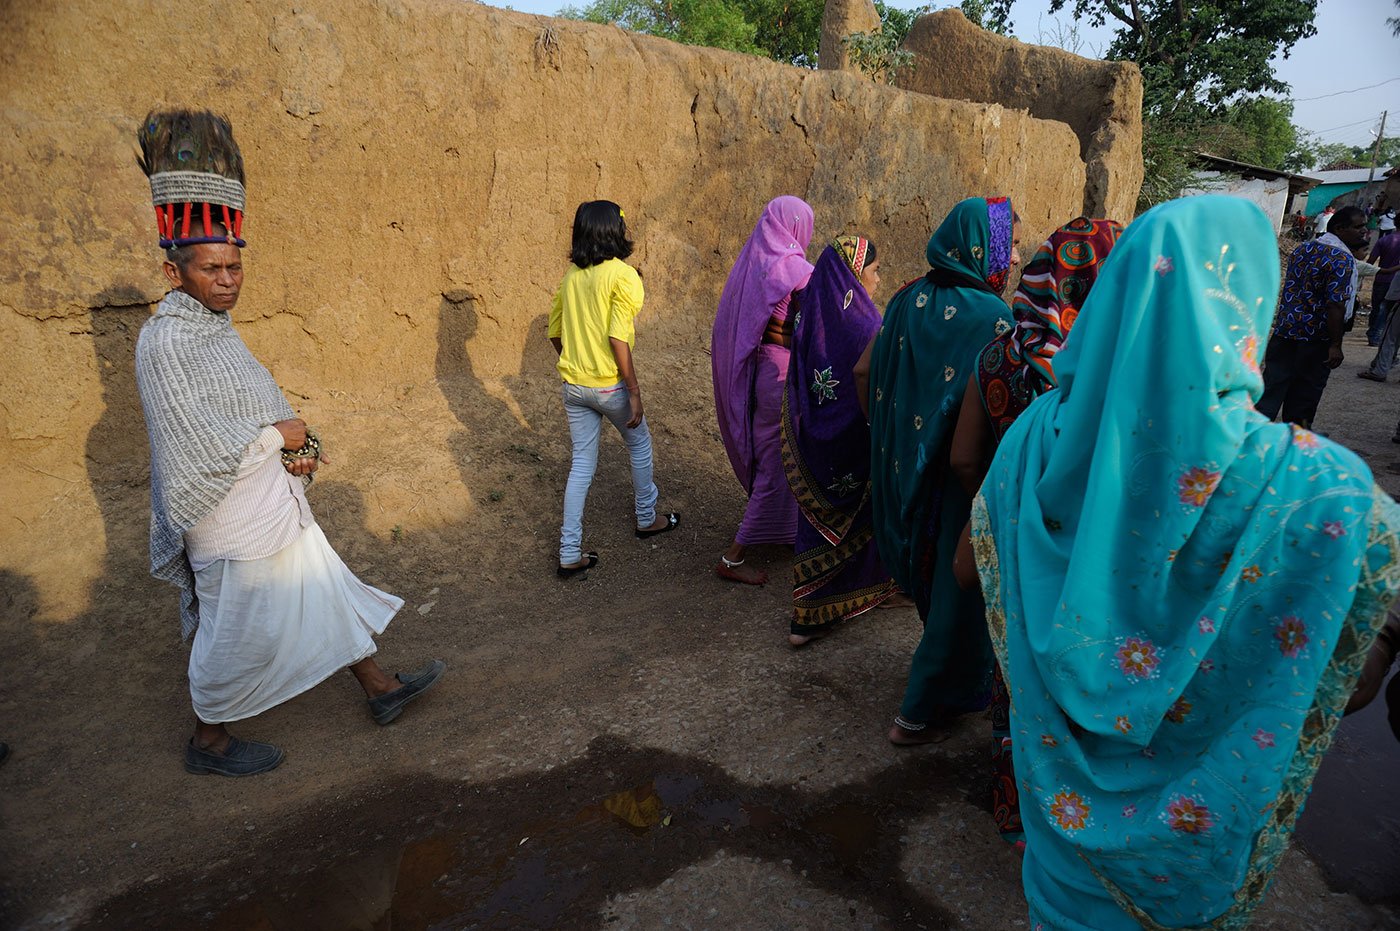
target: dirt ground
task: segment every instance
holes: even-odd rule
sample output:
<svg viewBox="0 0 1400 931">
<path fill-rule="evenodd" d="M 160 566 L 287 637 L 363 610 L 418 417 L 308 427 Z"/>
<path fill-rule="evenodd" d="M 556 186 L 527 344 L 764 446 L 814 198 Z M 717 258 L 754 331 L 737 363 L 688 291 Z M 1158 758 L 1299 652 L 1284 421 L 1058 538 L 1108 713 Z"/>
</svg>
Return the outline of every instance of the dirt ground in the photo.
<svg viewBox="0 0 1400 931">
<path fill-rule="evenodd" d="M 235 728 L 243 736 L 282 744 L 288 759 L 275 773 L 243 781 L 185 775 L 180 758 L 191 722 L 174 595 L 145 574 L 146 489 L 138 479 L 95 472 L 110 550 L 93 611 L 64 625 L 39 624 L 33 583 L 10 572 L 0 579 L 0 736 L 13 750 L 0 772 L 0 927 L 233 928 L 683 927 L 706 928 L 1024 928 L 1017 855 L 996 838 L 984 798 L 989 734 L 979 718 L 937 747 L 897 751 L 884 741 L 918 632 L 912 610 L 883 610 L 800 652 L 786 646 L 786 555 L 775 549 L 759 554 L 778 581 L 759 590 L 722 583 L 709 569 L 737 525 L 743 503 L 714 435 L 707 358 L 699 343 L 638 360 L 654 433 L 662 507 L 682 512 L 682 528 L 652 542 L 632 537 L 625 455 L 615 436 L 606 443 L 586 518 L 586 544 L 603 555 L 587 580 L 562 583 L 552 573 L 559 502 L 569 457 L 555 379 L 541 371 L 509 381 L 519 417 L 473 383 L 443 384 L 459 422 L 426 425 L 419 442 L 446 444 L 475 487 L 493 489 L 467 523 L 373 534 L 364 525 L 379 483 L 402 480 L 402 438 L 416 408 L 406 391 L 387 410 L 354 398 L 325 398 L 312 413 L 330 434 L 350 417 L 385 442 L 344 449 L 309 492 L 333 545 L 362 577 L 408 600 L 382 639 L 380 658 L 392 670 L 445 658 L 447 678 L 389 728 L 376 728 L 348 674 Z M 1326 397 L 1317 427 L 1366 456 L 1386 489 L 1400 493 L 1400 477 L 1384 470 L 1400 453 L 1388 440 L 1400 411 L 1400 388 L 1354 377 L 1371 355 L 1356 335 Z M 1396 907 L 1332 890 L 1320 867 L 1295 846 L 1254 926 L 1277 929 L 1400 927 Z M 1329 861 L 1333 886 L 1347 888 L 1348 863 Z M 109 405 L 134 404 L 129 384 L 109 393 Z M 426 500 L 442 492 L 429 478 L 412 486 Z M 115 443 L 133 421 L 108 428 Z"/>
</svg>

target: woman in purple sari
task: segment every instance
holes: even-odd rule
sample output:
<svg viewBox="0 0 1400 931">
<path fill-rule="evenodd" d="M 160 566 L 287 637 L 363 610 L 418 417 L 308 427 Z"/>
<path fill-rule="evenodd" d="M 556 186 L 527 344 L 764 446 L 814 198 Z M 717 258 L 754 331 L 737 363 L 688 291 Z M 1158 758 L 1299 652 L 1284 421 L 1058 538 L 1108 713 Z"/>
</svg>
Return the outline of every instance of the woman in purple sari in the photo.
<svg viewBox="0 0 1400 931">
<path fill-rule="evenodd" d="M 783 408 L 783 458 L 788 480 L 799 507 L 794 564 L 794 611 L 789 637 L 792 646 L 801 646 L 828 632 L 837 623 L 854 618 L 883 603 L 896 589 L 890 576 L 882 566 L 874 544 L 870 500 L 870 433 L 855 392 L 853 367 L 881 324 L 881 316 L 871 297 L 879 280 L 876 250 L 868 240 L 847 235 L 822 251 L 807 287 L 796 294 L 791 359 Z"/>
<path fill-rule="evenodd" d="M 763 544 L 793 544 L 797 520 L 797 504 L 789 488 L 782 461 L 781 415 L 792 330 L 788 316 L 792 293 L 806 285 L 814 267 L 804 258 L 815 224 L 811 207 L 797 197 L 783 196 L 770 201 L 738 257 L 722 293 L 713 329 L 712 356 L 713 383 L 720 434 L 736 475 L 749 498 L 738 533 L 716 567 L 717 575 L 737 582 L 760 585 L 767 581 L 767 573 L 744 565 L 747 546 Z"/>
</svg>

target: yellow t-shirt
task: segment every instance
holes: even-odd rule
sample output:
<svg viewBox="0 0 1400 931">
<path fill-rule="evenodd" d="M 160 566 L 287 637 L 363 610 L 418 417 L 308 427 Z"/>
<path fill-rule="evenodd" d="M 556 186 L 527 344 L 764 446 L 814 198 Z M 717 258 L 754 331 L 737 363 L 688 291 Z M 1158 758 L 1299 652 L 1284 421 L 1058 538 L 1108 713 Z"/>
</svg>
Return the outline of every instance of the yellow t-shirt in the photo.
<svg viewBox="0 0 1400 931">
<path fill-rule="evenodd" d="M 622 380 L 608 339 L 624 340 L 631 348 L 635 340 L 634 319 L 643 304 L 644 292 L 640 274 L 622 260 L 613 258 L 584 270 L 571 264 L 554 296 L 548 322 L 548 337 L 561 339 L 563 348 L 556 368 L 566 382 L 584 387 L 601 388 L 615 385 Z"/>
</svg>

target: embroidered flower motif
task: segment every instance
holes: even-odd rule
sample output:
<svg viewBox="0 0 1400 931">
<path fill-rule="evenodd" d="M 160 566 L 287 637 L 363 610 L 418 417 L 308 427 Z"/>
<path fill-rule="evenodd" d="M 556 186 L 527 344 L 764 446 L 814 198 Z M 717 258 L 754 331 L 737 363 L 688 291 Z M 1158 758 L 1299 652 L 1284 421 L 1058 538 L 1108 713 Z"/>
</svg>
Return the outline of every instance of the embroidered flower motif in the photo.
<svg viewBox="0 0 1400 931">
<path fill-rule="evenodd" d="M 1050 813 L 1061 829 L 1067 833 L 1072 834 L 1086 827 L 1092 810 L 1085 800 L 1077 793 L 1065 788 L 1053 795 L 1050 800 Z"/>
<path fill-rule="evenodd" d="M 1204 659 L 1199 666 L 1199 670 L 1204 673 L 1209 673 L 1215 670 L 1215 664 L 1213 660 L 1209 659 Z"/>
<path fill-rule="evenodd" d="M 926 306 L 930 296 L 926 293 L 920 293 L 916 298 L 915 304 L 917 308 L 922 308 Z"/>
<path fill-rule="evenodd" d="M 1213 826 L 1213 815 L 1199 797 L 1177 795 L 1169 801 L 1161 818 L 1173 831 L 1189 834 L 1207 834 Z"/>
<path fill-rule="evenodd" d="M 955 306 L 949 305 L 943 309 L 943 316 L 945 320 L 951 320 L 956 314 L 958 310 Z"/>
<path fill-rule="evenodd" d="M 1264 730 L 1261 726 L 1251 737 L 1259 749 L 1266 749 L 1275 747 L 1275 733 Z"/>
<path fill-rule="evenodd" d="M 1292 431 L 1292 444 L 1300 451 L 1306 455 L 1312 456 L 1321 446 L 1319 439 L 1313 432 L 1293 424 Z"/>
<path fill-rule="evenodd" d="M 1345 535 L 1346 531 L 1341 521 L 1324 521 L 1320 531 L 1330 538 L 1335 540 Z"/>
<path fill-rule="evenodd" d="M 1215 632 L 1215 625 L 1214 620 L 1206 616 L 1201 616 L 1197 622 L 1199 631 L 1203 634 L 1211 634 Z"/>
<path fill-rule="evenodd" d="M 1219 484 L 1222 473 L 1201 467 L 1193 467 L 1186 470 L 1177 480 L 1179 497 L 1183 504 L 1203 508 Z"/>
<path fill-rule="evenodd" d="M 1258 340 L 1256 336 L 1250 335 L 1243 340 L 1239 347 L 1242 361 L 1251 372 L 1259 375 L 1260 369 L 1258 358 Z"/>
<path fill-rule="evenodd" d="M 971 253 L 974 259 L 980 261 L 985 254 L 983 248 L 979 245 L 973 245 L 971 248 Z"/>
<path fill-rule="evenodd" d="M 841 382 L 833 377 L 832 367 L 828 367 L 821 371 L 813 370 L 813 381 L 810 389 L 820 405 L 827 400 L 835 400 L 837 396 L 835 389 Z"/>
<path fill-rule="evenodd" d="M 1165 716 L 1168 721 L 1178 724 L 1184 723 L 1187 717 L 1193 709 L 1193 704 L 1183 696 L 1180 696 L 1167 711 Z"/>
<path fill-rule="evenodd" d="M 921 416 L 916 414 L 913 420 L 913 423 L 916 430 L 921 430 L 923 424 L 923 420 Z"/>
<path fill-rule="evenodd" d="M 1050 747 L 1057 747 L 1058 742 L 1054 736 L 1048 733 L 1041 734 L 1041 742 L 1043 746 Z"/>
<path fill-rule="evenodd" d="M 852 473 L 847 473 L 836 480 L 832 485 L 828 486 L 829 490 L 839 497 L 846 497 L 856 490 L 860 484 Z"/>
<path fill-rule="evenodd" d="M 1128 804 L 1122 810 L 1122 816 L 1126 819 L 1131 819 L 1137 814 L 1137 807 L 1132 804 Z"/>
<path fill-rule="evenodd" d="M 954 368 L 950 366 L 945 366 L 944 373 L 945 382 L 951 382 L 956 374 Z"/>
<path fill-rule="evenodd" d="M 1226 571 L 1233 556 L 1233 551 L 1227 551 L 1221 558 L 1218 571 L 1222 574 Z"/>
<path fill-rule="evenodd" d="M 853 300 L 854 292 L 852 288 L 845 293 L 843 303 L 843 310 L 848 309 Z"/>
<path fill-rule="evenodd" d="M 1167 563 L 1173 563 L 1177 557 L 1179 553 L 1179 549 L 1173 549 L 1169 551 L 1167 559 Z"/>
<path fill-rule="evenodd" d="M 1174 270 L 1174 264 L 1171 258 L 1166 256 L 1159 256 L 1154 266 L 1154 270 L 1158 273 L 1159 277 L 1164 277 Z"/>
<path fill-rule="evenodd" d="M 1122 673 L 1129 678 L 1147 679 L 1154 678 L 1158 675 L 1160 663 L 1157 647 L 1146 637 L 1136 637 L 1118 638 L 1119 647 L 1115 655 Z"/>
<path fill-rule="evenodd" d="M 946 255 L 949 257 L 960 262 L 961 259 L 961 253 L 959 249 L 955 247 L 948 249 Z"/>
<path fill-rule="evenodd" d="M 1244 581 L 1252 584 L 1258 581 L 1262 576 L 1262 572 L 1259 566 L 1256 564 L 1246 567 L 1241 573 L 1241 577 Z"/>
<path fill-rule="evenodd" d="M 1274 635 L 1282 655 L 1293 658 L 1300 656 L 1309 641 L 1306 631 L 1306 625 L 1301 619 L 1295 616 L 1290 615 L 1282 618 L 1275 627 Z"/>
<path fill-rule="evenodd" d="M 794 316 L 794 322 L 793 327 L 795 332 L 800 326 L 802 315 L 799 309 Z"/>
<path fill-rule="evenodd" d="M 1011 324 L 1004 318 L 998 318 L 993 330 L 997 336 L 1001 336 L 1010 331 L 1012 328 Z"/>
<path fill-rule="evenodd" d="M 1150 747 L 1144 747 L 1141 752 L 1141 755 L 1146 758 L 1151 759 L 1155 758 L 1156 754 L 1154 750 Z"/>
<path fill-rule="evenodd" d="M 876 401 L 878 402 L 883 400 L 883 392 L 882 388 L 877 388 L 875 393 Z"/>
<path fill-rule="evenodd" d="M 1170 884 L 1170 877 L 1166 875 L 1158 874 L 1152 877 L 1153 881 L 1160 884 Z"/>
<path fill-rule="evenodd" d="M 1129 719 L 1126 715 L 1118 715 L 1115 719 L 1115 729 L 1121 733 L 1126 734 L 1132 730 L 1132 725 Z"/>
</svg>

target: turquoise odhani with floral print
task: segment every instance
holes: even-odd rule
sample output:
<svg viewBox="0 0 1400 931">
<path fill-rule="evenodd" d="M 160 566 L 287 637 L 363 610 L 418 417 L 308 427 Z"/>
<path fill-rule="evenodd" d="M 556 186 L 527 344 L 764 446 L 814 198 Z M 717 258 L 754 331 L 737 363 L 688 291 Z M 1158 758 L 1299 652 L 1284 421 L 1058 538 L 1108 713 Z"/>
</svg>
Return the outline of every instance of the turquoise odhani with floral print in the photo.
<svg viewBox="0 0 1400 931">
<path fill-rule="evenodd" d="M 1011 695 L 1014 750 L 1027 842 L 1023 876 L 1033 930 L 1244 926 L 1268 885 L 1370 643 L 1400 585 L 1396 534 L 1400 513 L 1356 455 L 1307 431 L 1265 421 L 1253 408 L 1262 387 L 1258 362 L 1278 287 L 1278 256 L 1270 223 L 1254 205 L 1231 197 L 1200 196 L 1163 205 L 1137 220 L 1118 243 L 1056 365 L 1060 388 L 1036 400 L 1007 432 L 973 511 L 974 540 L 993 636 Z"/>
</svg>

